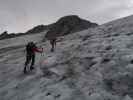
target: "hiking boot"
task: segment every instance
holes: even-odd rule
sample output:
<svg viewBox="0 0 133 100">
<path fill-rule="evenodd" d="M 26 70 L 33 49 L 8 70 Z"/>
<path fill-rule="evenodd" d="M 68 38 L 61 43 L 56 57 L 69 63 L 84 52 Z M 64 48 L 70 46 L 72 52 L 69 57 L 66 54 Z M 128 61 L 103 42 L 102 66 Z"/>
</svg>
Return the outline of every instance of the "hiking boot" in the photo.
<svg viewBox="0 0 133 100">
<path fill-rule="evenodd" d="M 54 52 L 54 49 L 51 49 L 51 52 Z"/>
<path fill-rule="evenodd" d="M 27 72 L 26 67 L 26 65 L 23 71 L 25 75 Z"/>
<path fill-rule="evenodd" d="M 34 67 L 30 67 L 30 70 L 36 69 Z"/>
<path fill-rule="evenodd" d="M 25 69 L 24 71 L 23 71 L 25 75 L 27 72 Z"/>
</svg>

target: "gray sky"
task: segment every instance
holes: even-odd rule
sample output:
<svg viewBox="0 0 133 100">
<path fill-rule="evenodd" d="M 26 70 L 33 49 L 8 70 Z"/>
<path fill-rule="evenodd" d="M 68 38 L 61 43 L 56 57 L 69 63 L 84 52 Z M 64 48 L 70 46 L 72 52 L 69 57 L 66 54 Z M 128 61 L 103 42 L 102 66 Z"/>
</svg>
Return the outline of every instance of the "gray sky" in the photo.
<svg viewBox="0 0 133 100">
<path fill-rule="evenodd" d="M 54 22 L 61 17 L 65 15 L 75 14 L 78 15 L 83 18 L 101 24 L 118 18 L 126 16 L 131 15 L 133 11 L 133 0 L 0 0 L 0 32 L 2 32 L 5 30 L 7 30 L 9 32 L 24 32 L 33 27 L 37 25 L 44 24 L 49 24 Z"/>
</svg>

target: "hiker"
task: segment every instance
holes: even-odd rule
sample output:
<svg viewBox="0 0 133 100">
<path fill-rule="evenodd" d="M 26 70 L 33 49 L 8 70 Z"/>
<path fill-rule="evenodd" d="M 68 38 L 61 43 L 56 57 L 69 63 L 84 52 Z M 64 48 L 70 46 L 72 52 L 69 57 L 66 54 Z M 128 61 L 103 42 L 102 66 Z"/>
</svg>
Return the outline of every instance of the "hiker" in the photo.
<svg viewBox="0 0 133 100">
<path fill-rule="evenodd" d="M 26 71 L 27 68 L 26 68 L 29 63 L 31 62 L 30 69 L 31 70 L 35 69 L 34 68 L 33 65 L 34 67 L 35 59 L 35 52 L 37 52 L 42 53 L 43 51 L 43 49 L 39 49 L 35 44 L 34 42 L 29 42 L 26 46 L 26 60 L 24 69 L 24 73 L 27 73 L 27 69 Z"/>
<path fill-rule="evenodd" d="M 50 43 L 52 47 L 51 48 L 51 52 L 55 52 L 54 51 L 56 44 L 56 38 L 52 38 L 54 39 L 50 39 Z"/>
</svg>

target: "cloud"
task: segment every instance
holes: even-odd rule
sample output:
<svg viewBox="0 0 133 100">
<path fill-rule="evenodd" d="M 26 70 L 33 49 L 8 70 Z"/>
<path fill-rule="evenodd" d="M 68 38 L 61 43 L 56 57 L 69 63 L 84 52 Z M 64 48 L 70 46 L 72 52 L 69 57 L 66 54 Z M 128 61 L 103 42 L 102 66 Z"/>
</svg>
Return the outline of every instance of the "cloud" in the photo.
<svg viewBox="0 0 133 100">
<path fill-rule="evenodd" d="M 88 16 L 88 20 L 91 19 L 94 21 L 101 23 L 101 24 L 115 19 L 127 16 L 132 14 L 133 10 L 133 4 L 129 3 L 132 1 L 128 0 L 103 0 L 103 4 L 98 6 L 98 10 L 97 8 L 96 10 L 92 12 L 90 16 Z"/>
<path fill-rule="evenodd" d="M 118 18 L 126 16 L 132 14 L 133 10 L 133 1 L 131 0 L 0 0 L 0 32 L 6 30 L 7 30 L 10 32 L 24 32 L 33 27 L 40 24 L 49 24 L 54 22 L 61 17 L 65 15 L 74 14 L 78 15 L 83 18 L 87 19 L 91 21 L 97 22 L 101 24 Z"/>
</svg>

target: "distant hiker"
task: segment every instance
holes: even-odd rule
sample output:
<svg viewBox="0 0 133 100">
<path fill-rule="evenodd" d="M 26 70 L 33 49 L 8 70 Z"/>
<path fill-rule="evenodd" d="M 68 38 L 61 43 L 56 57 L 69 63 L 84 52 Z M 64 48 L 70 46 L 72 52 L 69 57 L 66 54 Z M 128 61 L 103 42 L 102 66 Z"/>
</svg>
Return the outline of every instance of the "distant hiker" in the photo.
<svg viewBox="0 0 133 100">
<path fill-rule="evenodd" d="M 34 69 L 33 65 L 34 67 L 35 59 L 35 52 L 39 52 L 42 53 L 43 51 L 43 49 L 40 49 L 36 46 L 34 42 L 29 42 L 26 46 L 26 60 L 24 69 L 24 73 L 28 73 L 27 72 L 26 68 L 27 70 L 27 66 L 31 61 L 30 70 L 33 70 Z"/>
<path fill-rule="evenodd" d="M 54 51 L 56 44 L 56 38 L 52 38 L 54 39 L 50 39 L 50 43 L 52 47 L 51 48 L 51 52 L 55 52 Z"/>
</svg>

